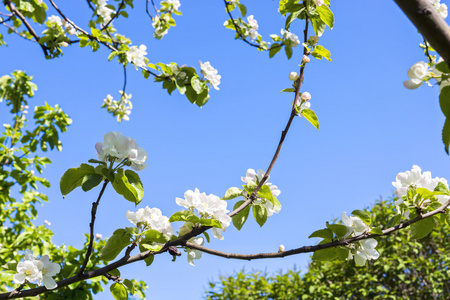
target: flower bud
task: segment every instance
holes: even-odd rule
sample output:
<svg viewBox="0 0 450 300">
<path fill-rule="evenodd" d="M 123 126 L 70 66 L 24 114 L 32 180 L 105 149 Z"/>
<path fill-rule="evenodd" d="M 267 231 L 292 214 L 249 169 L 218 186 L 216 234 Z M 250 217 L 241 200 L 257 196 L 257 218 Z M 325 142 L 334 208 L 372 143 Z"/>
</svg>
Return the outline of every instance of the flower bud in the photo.
<svg viewBox="0 0 450 300">
<path fill-rule="evenodd" d="M 23 114 L 28 114 L 28 112 L 29 111 L 25 110 L 24 109 Z"/>
<path fill-rule="evenodd" d="M 44 223 L 48 226 L 52 225 L 50 224 L 52 223 L 47 220 L 45 220 Z"/>
<path fill-rule="evenodd" d="M 34 176 L 35 173 L 34 170 L 31 170 L 30 172 L 31 176 Z"/>
<path fill-rule="evenodd" d="M 299 106 L 300 104 L 300 99 L 297 97 L 295 100 L 294 104 L 296 105 L 294 106 Z"/>
<path fill-rule="evenodd" d="M 299 75 L 295 72 L 291 72 L 289 75 L 289 80 L 294 81 L 296 81 L 298 79 Z"/>
<path fill-rule="evenodd" d="M 310 45 L 316 45 L 318 43 L 319 37 L 317 36 L 310 36 L 308 39 L 307 43 Z"/>
<path fill-rule="evenodd" d="M 310 62 L 310 58 L 308 56 L 304 55 L 303 54 L 302 62 L 305 63 L 309 63 Z"/>
<path fill-rule="evenodd" d="M 281 253 L 285 251 L 285 246 L 284 245 L 280 245 L 278 251 L 278 253 Z"/>
<path fill-rule="evenodd" d="M 301 99 L 304 101 L 308 101 L 312 98 L 311 97 L 310 93 L 306 92 L 304 92 L 303 94 L 302 92 Z"/>
<path fill-rule="evenodd" d="M 102 234 L 98 233 L 94 236 L 98 239 L 101 239 L 102 238 Z"/>
<path fill-rule="evenodd" d="M 125 121 L 129 121 L 130 119 L 128 115 L 124 115 L 122 119 Z"/>
<path fill-rule="evenodd" d="M 68 45 L 68 43 L 66 42 L 62 42 L 61 45 L 63 47 L 67 47 Z"/>
</svg>

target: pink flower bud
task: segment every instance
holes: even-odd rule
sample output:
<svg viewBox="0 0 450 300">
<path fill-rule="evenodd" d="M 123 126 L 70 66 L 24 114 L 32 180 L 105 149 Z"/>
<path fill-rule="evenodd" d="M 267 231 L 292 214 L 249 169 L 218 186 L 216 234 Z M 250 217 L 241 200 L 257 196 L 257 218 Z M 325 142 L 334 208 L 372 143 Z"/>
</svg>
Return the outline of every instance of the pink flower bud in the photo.
<svg viewBox="0 0 450 300">
<path fill-rule="evenodd" d="M 311 97 L 310 93 L 306 92 L 304 92 L 303 94 L 302 92 L 301 99 L 305 101 L 309 101 L 311 98 Z"/>
<path fill-rule="evenodd" d="M 52 223 L 47 220 L 45 220 L 44 223 L 48 226 L 52 225 L 50 224 Z"/>
<path fill-rule="evenodd" d="M 295 72 L 291 72 L 289 75 L 289 80 L 294 81 L 296 81 L 298 79 L 299 75 Z"/>
<path fill-rule="evenodd" d="M 97 239 L 101 239 L 102 238 L 102 234 L 97 233 L 95 236 Z"/>
<path fill-rule="evenodd" d="M 310 62 L 310 58 L 308 56 L 304 55 L 303 54 L 302 62 L 305 63 L 309 63 Z"/>
</svg>

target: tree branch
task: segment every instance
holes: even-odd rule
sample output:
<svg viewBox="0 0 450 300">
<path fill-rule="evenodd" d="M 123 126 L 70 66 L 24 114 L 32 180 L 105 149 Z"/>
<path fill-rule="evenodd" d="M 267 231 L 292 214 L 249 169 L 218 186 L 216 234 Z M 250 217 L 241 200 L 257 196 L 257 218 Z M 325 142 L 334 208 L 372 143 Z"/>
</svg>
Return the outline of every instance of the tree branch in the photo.
<svg viewBox="0 0 450 300">
<path fill-rule="evenodd" d="M 384 230 L 382 234 L 374 234 L 364 233 L 358 236 L 328 243 L 311 246 L 305 246 L 281 252 L 252 254 L 239 254 L 223 252 L 205 247 L 189 242 L 185 242 L 183 246 L 201 251 L 213 255 L 230 259 L 247 260 L 284 257 L 298 254 L 312 252 L 323 249 L 339 246 L 344 246 L 359 241 L 377 237 L 386 236 L 394 232 L 407 227 L 414 223 L 433 216 L 440 213 L 445 213 L 445 209 L 450 205 L 450 199 L 445 204 L 433 211 L 416 217 L 415 218 Z"/>
<path fill-rule="evenodd" d="M 399 7 L 419 31 L 431 45 L 441 56 L 448 65 L 450 65 L 450 27 L 431 4 L 429 0 L 394 0 Z"/>
<path fill-rule="evenodd" d="M 78 275 L 82 275 L 87 265 L 92 251 L 94 236 L 94 225 L 96 217 L 97 208 L 99 204 L 99 202 L 104 192 L 109 181 L 108 179 L 105 179 L 104 183 L 98 197 L 97 201 L 92 204 L 91 214 L 90 233 L 90 239 L 89 244 L 84 261 L 78 273 Z"/>
<path fill-rule="evenodd" d="M 4 0 L 4 2 L 8 7 L 12 13 L 20 19 L 27 29 L 30 34 L 35 38 L 38 43 L 40 38 L 28 22 L 25 17 L 21 14 L 19 10 L 17 10 L 15 6 L 11 2 L 10 0 Z M 48 52 L 46 47 L 43 45 L 39 44 L 41 47 L 46 57 L 48 56 Z"/>
</svg>

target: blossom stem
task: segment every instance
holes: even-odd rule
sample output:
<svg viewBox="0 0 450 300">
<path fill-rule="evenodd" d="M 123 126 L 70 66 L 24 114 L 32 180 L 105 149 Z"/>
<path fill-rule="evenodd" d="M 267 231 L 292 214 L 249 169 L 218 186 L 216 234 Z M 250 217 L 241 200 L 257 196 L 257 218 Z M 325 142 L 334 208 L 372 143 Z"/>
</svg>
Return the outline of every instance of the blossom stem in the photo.
<svg viewBox="0 0 450 300">
<path fill-rule="evenodd" d="M 88 248 L 86 252 L 86 255 L 83 263 L 78 274 L 80 276 L 82 275 L 87 265 L 90 256 L 92 251 L 94 236 L 94 225 L 96 217 L 97 208 L 99 204 L 101 198 L 104 192 L 109 181 L 108 179 L 105 179 L 104 183 L 98 197 L 97 201 L 92 204 L 91 216 L 90 231 L 90 238 Z"/>
</svg>

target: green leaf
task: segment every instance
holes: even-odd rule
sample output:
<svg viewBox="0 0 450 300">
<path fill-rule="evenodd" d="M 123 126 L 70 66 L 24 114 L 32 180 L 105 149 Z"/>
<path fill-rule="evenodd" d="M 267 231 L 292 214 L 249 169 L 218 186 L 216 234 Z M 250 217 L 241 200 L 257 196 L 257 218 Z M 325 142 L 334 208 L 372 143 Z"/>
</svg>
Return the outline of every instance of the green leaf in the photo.
<svg viewBox="0 0 450 300">
<path fill-rule="evenodd" d="M 104 162 L 99 160 L 93 159 L 89 159 L 88 162 L 93 163 L 98 163 L 106 166 L 106 162 Z"/>
<path fill-rule="evenodd" d="M 261 199 L 262 198 L 269 200 L 273 205 L 274 203 L 274 198 L 269 186 L 267 185 L 263 185 L 258 191 L 258 195 Z"/>
<path fill-rule="evenodd" d="M 438 63 L 435 67 L 437 70 L 443 73 L 448 73 L 446 74 L 450 73 L 450 69 L 448 65 L 444 62 L 446 61 L 441 61 L 443 62 Z"/>
<path fill-rule="evenodd" d="M 237 6 L 238 4 L 238 8 L 241 13 L 242 16 L 245 17 L 247 13 L 247 10 L 245 5 L 238 3 Z"/>
<path fill-rule="evenodd" d="M 82 164 L 77 168 L 73 168 L 69 169 L 65 172 L 61 178 L 60 183 L 60 190 L 63 196 L 67 195 L 73 190 L 78 187 L 82 185 L 84 177 L 89 174 L 95 174 L 94 167 L 90 165 L 86 164 Z"/>
<path fill-rule="evenodd" d="M 154 242 L 163 244 L 169 241 L 170 239 L 168 236 L 156 230 L 152 229 L 145 231 L 144 234 L 145 238 L 140 242 L 145 243 L 150 243 Z"/>
<path fill-rule="evenodd" d="M 343 260 L 346 260 L 348 258 L 349 254 L 349 249 L 341 247 L 337 247 L 336 249 L 337 257 Z"/>
<path fill-rule="evenodd" d="M 228 200 L 233 199 L 237 197 L 241 196 L 243 191 L 240 189 L 236 187 L 231 187 L 226 191 L 225 196 L 220 200 Z"/>
<path fill-rule="evenodd" d="M 421 220 L 411 225 L 411 238 L 414 239 L 421 239 L 430 233 L 433 229 L 435 225 L 435 222 L 433 217 L 429 217 Z"/>
<path fill-rule="evenodd" d="M 213 219 L 200 219 L 200 224 L 205 226 L 209 226 L 217 228 L 222 228 L 222 227 L 221 223 L 217 220 Z"/>
<path fill-rule="evenodd" d="M 260 226 L 261 227 L 264 225 L 267 220 L 267 211 L 265 206 L 260 203 L 257 203 L 252 205 L 253 209 L 253 214 L 256 221 Z"/>
<path fill-rule="evenodd" d="M 354 210 L 351 214 L 361 219 L 365 224 L 370 225 L 371 223 L 371 219 L 369 215 L 364 211 L 360 210 Z"/>
<path fill-rule="evenodd" d="M 401 218 L 401 216 L 402 215 L 398 214 L 396 215 L 390 219 L 387 225 L 387 227 L 391 227 L 397 225 L 399 222 Z"/>
<path fill-rule="evenodd" d="M 113 187 L 118 194 L 122 195 L 125 199 L 134 203 L 137 205 L 142 201 L 144 194 L 142 184 L 138 175 L 134 172 L 130 170 L 123 171 L 123 169 L 119 169 L 114 179 L 114 182 L 112 183 Z"/>
<path fill-rule="evenodd" d="M 277 43 L 274 43 L 270 48 L 269 53 L 269 57 L 271 58 L 277 53 L 281 50 L 282 47 Z"/>
<path fill-rule="evenodd" d="M 450 192 L 447 186 L 441 182 L 439 182 L 437 186 L 436 186 L 434 190 L 435 192 L 439 192 L 445 195 L 450 195 Z"/>
<path fill-rule="evenodd" d="M 313 237 L 319 238 L 330 239 L 330 241 L 333 237 L 333 233 L 332 230 L 327 228 L 328 229 L 324 229 L 318 230 L 312 233 L 309 237 L 310 238 L 315 238 Z"/>
<path fill-rule="evenodd" d="M 345 225 L 337 224 L 328 224 L 328 221 L 326 224 L 327 228 L 328 228 L 333 231 L 334 235 L 335 233 L 337 237 L 341 237 L 345 236 L 347 232 L 347 228 Z"/>
<path fill-rule="evenodd" d="M 136 293 L 136 292 L 135 288 L 133 284 L 129 279 L 125 279 L 123 282 L 123 283 L 127 288 L 129 292 L 133 295 L 137 294 Z"/>
<path fill-rule="evenodd" d="M 114 282 L 110 287 L 111 294 L 113 295 L 116 300 L 127 300 L 128 298 L 128 293 L 124 285 L 120 283 Z"/>
<path fill-rule="evenodd" d="M 442 139 L 445 147 L 445 151 L 447 154 L 447 155 L 449 154 L 450 138 L 450 123 L 449 118 L 446 118 L 442 131 Z"/>
<path fill-rule="evenodd" d="M 152 255 L 148 256 L 148 257 L 144 259 L 144 261 L 146 264 L 146 266 L 150 266 L 153 263 L 154 259 L 154 255 Z M 141 253 L 151 249 L 146 249 L 148 248 L 141 244 L 139 245 L 139 249 Z M 161 247 L 160 245 L 159 247 Z"/>
<path fill-rule="evenodd" d="M 314 50 L 311 54 L 311 55 L 320 60 L 323 58 L 328 59 L 326 60 L 331 61 L 330 55 L 331 57 L 330 51 L 325 48 L 324 47 L 320 45 L 316 45 L 314 48 Z"/>
<path fill-rule="evenodd" d="M 450 115 L 450 86 L 445 86 L 441 91 L 439 97 L 439 101 L 441 110 L 446 117 L 449 117 Z"/>
<path fill-rule="evenodd" d="M 301 112 L 301 113 L 305 118 L 307 120 L 315 127 L 319 130 L 319 122 L 317 117 L 314 111 L 313 111 L 309 109 L 303 109 Z"/>
<path fill-rule="evenodd" d="M 280 91 L 281 92 L 295 92 L 295 89 L 293 88 L 287 88 Z"/>
<path fill-rule="evenodd" d="M 329 248 L 315 251 L 312 257 L 311 256 L 312 260 L 317 261 L 331 261 L 337 258 L 338 254 L 337 253 L 337 249 L 333 247 L 331 248 Z"/>
<path fill-rule="evenodd" d="M 376 227 L 375 227 L 371 229 L 370 233 L 375 234 L 377 234 L 382 235 L 383 233 L 383 232 L 380 228 Z"/>
<path fill-rule="evenodd" d="M 204 86 L 198 76 L 196 75 L 191 78 L 191 85 L 194 90 L 197 94 L 200 94 L 203 90 Z"/>
<path fill-rule="evenodd" d="M 233 225 L 239 230 L 241 230 L 247 219 L 250 211 L 250 205 L 249 205 L 246 207 L 237 214 L 234 216 L 232 218 Z M 234 206 L 233 210 L 237 209 L 238 207 L 242 205 L 245 201 L 238 201 Z"/>
<path fill-rule="evenodd" d="M 169 222 L 185 221 L 186 222 L 198 223 L 200 220 L 192 211 L 188 210 L 184 210 L 175 213 L 169 218 Z"/>
<path fill-rule="evenodd" d="M 333 13 L 328 6 L 324 5 L 320 5 L 322 6 L 317 7 L 316 11 L 318 12 L 321 20 L 332 29 L 334 25 L 334 15 Z"/>
<path fill-rule="evenodd" d="M 318 15 L 316 15 L 310 19 L 312 25 L 316 36 L 322 36 L 326 28 L 326 24 L 321 19 Z"/>
<path fill-rule="evenodd" d="M 103 180 L 104 177 L 102 175 L 96 174 L 88 174 L 83 178 L 82 183 L 82 187 L 83 191 L 87 192 L 88 191 L 99 185 Z"/>
<path fill-rule="evenodd" d="M 292 47 L 285 45 L 285 52 L 288 59 L 290 59 L 292 56 L 293 52 Z"/>
<path fill-rule="evenodd" d="M 131 239 L 132 235 L 124 229 L 117 229 L 113 234 L 107 241 L 105 245 L 100 252 L 100 256 L 102 260 L 110 261 L 116 258 L 119 253 L 126 247 L 131 244 Z"/>
</svg>

